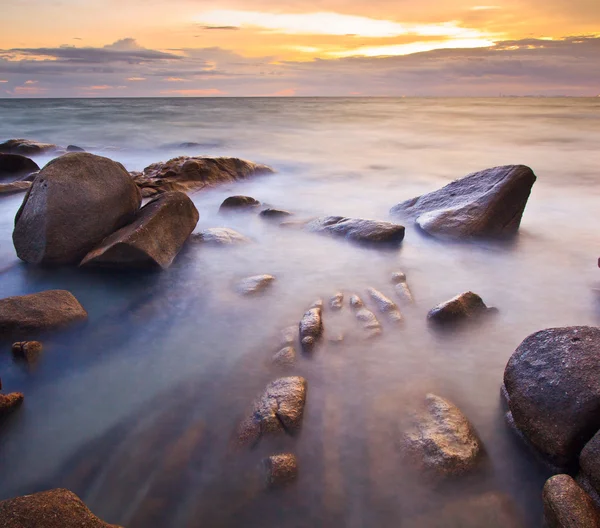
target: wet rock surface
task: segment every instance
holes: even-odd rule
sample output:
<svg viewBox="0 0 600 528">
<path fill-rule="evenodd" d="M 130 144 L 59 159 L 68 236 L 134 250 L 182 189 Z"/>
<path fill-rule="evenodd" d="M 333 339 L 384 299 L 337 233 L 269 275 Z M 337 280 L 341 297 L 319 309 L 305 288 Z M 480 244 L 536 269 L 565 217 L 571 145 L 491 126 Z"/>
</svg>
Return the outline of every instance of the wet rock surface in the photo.
<svg viewBox="0 0 600 528">
<path fill-rule="evenodd" d="M 0 153 L 9 154 L 15 154 L 27 156 L 34 155 L 39 155 L 49 153 L 59 154 L 64 152 L 63 148 L 53 144 L 43 143 L 25 139 L 10 139 L 0 144 Z"/>
<path fill-rule="evenodd" d="M 306 229 L 313 232 L 326 233 L 337 237 L 341 237 L 355 242 L 369 244 L 399 244 L 404 239 L 405 231 L 404 226 L 388 222 L 379 221 L 364 219 L 355 219 L 337 216 L 329 216 L 316 219 L 306 224 Z"/>
<path fill-rule="evenodd" d="M 266 486 L 270 488 L 276 488 L 288 485 L 294 481 L 298 475 L 298 461 L 294 454 L 281 454 L 271 456 L 263 460 L 263 472 Z"/>
<path fill-rule="evenodd" d="M 18 180 L 40 170 L 39 166 L 32 160 L 24 156 L 16 154 L 0 154 L 0 180 Z"/>
<path fill-rule="evenodd" d="M 380 312 L 386 315 L 390 321 L 397 323 L 403 320 L 401 313 L 398 307 L 394 302 L 379 291 L 373 288 L 369 288 L 368 293 Z"/>
<path fill-rule="evenodd" d="M 141 203 L 140 193 L 122 165 L 106 158 L 85 153 L 71 153 L 52 160 L 37 175 L 16 216 L 13 240 L 19 258 L 33 264 L 78 264 L 83 257 L 106 237 L 133 221 Z"/>
<path fill-rule="evenodd" d="M 195 228 L 199 218 L 199 214 L 191 199 L 183 192 L 169 192 L 161 195 L 143 207 L 138 213 L 134 221 L 108 237 L 99 246 L 88 253 L 81 263 L 82 266 L 103 266 L 125 268 L 158 268 L 167 269 L 172 263 Z"/>
<path fill-rule="evenodd" d="M 439 305 L 431 310 L 427 316 L 429 320 L 438 323 L 451 323 L 476 317 L 485 313 L 488 309 L 480 296 L 472 292 L 466 292 L 451 299 Z"/>
<path fill-rule="evenodd" d="M 600 528 L 600 511 L 586 492 L 567 474 L 553 476 L 545 484 L 543 492 L 544 514 L 548 528 Z"/>
<path fill-rule="evenodd" d="M 225 228 L 212 228 L 203 231 L 197 234 L 193 235 L 193 240 L 197 242 L 201 242 L 212 245 L 229 245 L 249 243 L 251 240 L 233 229 Z"/>
<path fill-rule="evenodd" d="M 4 417 L 10 414 L 16 410 L 20 407 L 24 400 L 24 395 L 21 393 L 11 393 L 6 395 L 4 394 L 0 394 L 0 418 Z M 1 526 L 5 525 L 0 524 Z"/>
<path fill-rule="evenodd" d="M 34 341 L 25 341 L 23 342 L 17 342 L 12 345 L 12 349 L 13 357 L 18 360 L 23 361 L 29 365 L 35 365 L 38 361 L 43 350 L 42 342 Z"/>
<path fill-rule="evenodd" d="M 266 274 L 246 278 L 238 282 L 236 286 L 237 292 L 242 295 L 253 295 L 261 293 L 268 289 L 275 281 L 275 277 Z"/>
<path fill-rule="evenodd" d="M 120 528 L 115 525 L 110 525 L 104 522 L 90 512 L 83 502 L 73 493 L 63 488 L 43 492 L 7 500 L 0 502 L 0 525 L 4 528 Z"/>
<path fill-rule="evenodd" d="M 322 337 L 324 328 L 322 318 L 322 306 L 315 306 L 307 311 L 300 322 L 299 327 L 299 333 L 302 349 L 306 353 L 312 352 Z"/>
<path fill-rule="evenodd" d="M 408 454 L 418 466 L 443 476 L 453 476 L 465 474 L 474 470 L 481 461 L 484 452 L 482 444 L 473 426 L 460 410 L 450 402 L 433 394 L 428 394 L 425 399 L 425 405 L 423 409 L 416 412 L 413 418 L 414 422 L 413 428 L 403 437 Z"/>
<path fill-rule="evenodd" d="M 0 300 L 0 332 L 4 337 L 17 336 L 58 329 L 87 318 L 87 313 L 78 301 L 70 292 L 63 290 L 51 290 L 33 294 L 6 298 Z"/>
<path fill-rule="evenodd" d="M 566 327 L 543 330 L 527 337 L 517 349 L 507 364 L 504 375 L 504 381 L 510 413 L 515 426 L 530 443 L 551 462 L 561 468 L 573 463 L 585 445 L 600 428 L 600 329 L 593 327 Z"/>
<path fill-rule="evenodd" d="M 404 202 L 391 209 L 392 214 L 413 218 L 422 229 L 431 235 L 456 238 L 483 237 L 492 237 L 513 235 L 518 231 L 523 213 L 536 177 L 531 168 L 521 165 L 510 165 L 497 167 L 474 173 L 453 182 L 439 190 Z"/>
</svg>

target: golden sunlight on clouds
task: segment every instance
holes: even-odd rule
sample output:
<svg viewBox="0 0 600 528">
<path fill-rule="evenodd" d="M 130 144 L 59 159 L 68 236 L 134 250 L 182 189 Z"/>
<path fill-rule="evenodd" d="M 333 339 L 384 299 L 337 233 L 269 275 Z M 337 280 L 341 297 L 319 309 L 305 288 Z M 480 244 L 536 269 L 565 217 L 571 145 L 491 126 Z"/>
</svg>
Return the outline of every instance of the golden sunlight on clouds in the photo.
<svg viewBox="0 0 600 528">
<path fill-rule="evenodd" d="M 443 48 L 446 49 L 470 49 L 486 47 L 490 47 L 495 44 L 493 41 L 484 39 L 458 39 L 454 40 L 419 42 L 406 44 L 392 45 L 386 46 L 362 47 L 351 50 L 332 52 L 326 53 L 330 56 L 340 58 L 344 57 L 363 56 L 367 57 L 388 56 L 397 56 L 430 51 Z"/>
</svg>

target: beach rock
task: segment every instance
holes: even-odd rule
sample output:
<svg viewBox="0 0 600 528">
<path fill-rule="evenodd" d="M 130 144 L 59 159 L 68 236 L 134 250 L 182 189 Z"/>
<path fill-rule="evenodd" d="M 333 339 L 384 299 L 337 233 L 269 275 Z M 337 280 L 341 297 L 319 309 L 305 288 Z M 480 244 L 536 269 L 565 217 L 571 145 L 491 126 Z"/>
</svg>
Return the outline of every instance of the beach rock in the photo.
<svg viewBox="0 0 600 528">
<path fill-rule="evenodd" d="M 401 322 L 403 319 L 399 309 L 397 305 L 382 293 L 374 288 L 369 288 L 368 292 L 370 296 L 376 305 L 378 309 L 381 313 L 386 315 L 392 322 Z"/>
<path fill-rule="evenodd" d="M 28 191 L 31 187 L 32 183 L 28 181 L 18 181 L 5 184 L 0 184 L 0 196 L 5 195 L 9 195 L 23 193 Z"/>
<path fill-rule="evenodd" d="M 344 238 L 355 242 L 373 244 L 398 244 L 404 239 L 405 231 L 404 226 L 388 222 L 363 219 L 354 219 L 336 216 L 329 216 L 316 219 L 306 224 L 306 229 L 313 232 L 325 233 Z"/>
<path fill-rule="evenodd" d="M 134 221 L 106 238 L 99 246 L 88 253 L 81 263 L 82 266 L 104 266 L 124 268 L 158 268 L 167 269 L 172 263 L 195 228 L 199 218 L 199 213 L 190 198 L 183 192 L 167 192 L 145 205 L 138 213 Z"/>
<path fill-rule="evenodd" d="M 270 167 L 235 158 L 228 158 L 192 157 L 182 156 L 163 162 L 155 163 L 145 168 L 143 172 L 132 172 L 131 174 L 135 182 L 146 195 L 172 191 L 189 192 L 218 185 L 224 183 L 232 183 L 258 175 L 272 173 L 274 172 Z"/>
<path fill-rule="evenodd" d="M 42 343 L 35 341 L 26 341 L 22 342 L 17 342 L 12 345 L 12 352 L 15 359 L 25 361 L 29 365 L 34 365 L 38 361 L 43 349 Z"/>
<path fill-rule="evenodd" d="M 480 463 L 484 451 L 483 446 L 473 426 L 460 410 L 450 402 L 436 395 L 428 394 L 425 399 L 425 408 L 414 416 L 415 425 L 405 436 L 405 443 L 407 451 L 415 460 L 419 466 L 445 476 L 465 474 L 473 470 Z"/>
<path fill-rule="evenodd" d="M 47 153 L 59 153 L 64 152 L 64 149 L 54 144 L 41 143 L 24 139 L 10 139 L 0 144 L 0 153 L 9 154 L 16 154 L 28 156 L 31 155 L 39 155 Z"/>
<path fill-rule="evenodd" d="M 236 286 L 236 290 L 242 295 L 251 295 L 261 293 L 271 286 L 275 280 L 275 277 L 268 275 L 261 275 L 257 276 L 249 277 L 240 281 Z"/>
<path fill-rule="evenodd" d="M 581 452 L 579 459 L 579 463 L 580 469 L 583 475 L 598 493 L 600 494 L 600 430 L 594 436 L 586 445 Z"/>
<path fill-rule="evenodd" d="M 273 359 L 273 363 L 279 366 L 290 366 L 295 364 L 296 360 L 296 352 L 293 346 L 289 346 L 284 348 L 274 355 Z"/>
<path fill-rule="evenodd" d="M 440 323 L 445 323 L 454 322 L 478 316 L 486 312 L 487 307 L 480 296 L 472 292 L 466 292 L 451 299 L 439 305 L 431 310 L 427 316 L 429 320 Z"/>
<path fill-rule="evenodd" d="M 508 397 L 509 417 L 524 437 L 556 466 L 566 467 L 575 462 L 582 449 L 600 428 L 600 328 L 590 327 L 568 327 L 543 330 L 526 338 L 517 349 L 507 364 L 504 375 L 504 386 Z"/>
<path fill-rule="evenodd" d="M 361 298 L 357 295 L 352 295 L 349 302 L 350 302 L 350 306 L 355 309 L 361 308 L 364 307 L 364 303 Z"/>
<path fill-rule="evenodd" d="M 13 240 L 19 258 L 32 264 L 62 264 L 79 263 L 84 256 L 107 236 L 133 221 L 141 203 L 140 193 L 122 165 L 106 158 L 85 153 L 70 153 L 50 161 L 37 175 L 16 216 Z"/>
<path fill-rule="evenodd" d="M 287 433 L 294 434 L 301 426 L 306 399 L 307 381 L 301 377 L 285 377 L 277 380 L 269 384 L 263 394 L 255 403 L 249 417 L 243 421 L 238 430 L 239 441 L 244 445 L 255 445 L 263 435 L 277 433 Z"/>
<path fill-rule="evenodd" d="M 323 333 L 322 311 L 322 307 L 312 307 L 304 315 L 299 325 L 299 332 L 302 348 L 305 353 L 309 353 L 313 351 L 315 347 L 322 337 Z"/>
<path fill-rule="evenodd" d="M 415 302 L 411 291 L 407 283 L 406 275 L 402 272 L 396 272 L 392 274 L 392 282 L 395 286 L 395 290 L 398 296 L 410 303 Z"/>
<path fill-rule="evenodd" d="M 249 243 L 251 240 L 243 235 L 229 228 L 211 228 L 192 236 L 194 240 L 213 245 L 228 245 Z"/>
<path fill-rule="evenodd" d="M 331 298 L 329 304 L 331 309 L 337 311 L 341 310 L 343 307 L 344 295 L 342 292 L 338 292 Z"/>
<path fill-rule="evenodd" d="M 268 457 L 263 460 L 263 469 L 265 482 L 268 488 L 282 487 L 289 484 L 297 478 L 298 472 L 298 465 L 297 458 L 292 454 L 281 454 Z"/>
<path fill-rule="evenodd" d="M 4 528 L 119 528 L 118 526 L 107 524 L 91 513 L 82 501 L 73 492 L 63 489 L 52 490 L 7 500 L 0 502 L 0 525 Z"/>
<path fill-rule="evenodd" d="M 479 237 L 491 237 L 513 235 L 518 231 L 523 213 L 536 177 L 531 168 L 521 165 L 497 167 L 474 173 L 453 182 L 439 190 L 404 202 L 394 207 L 390 213 L 416 219 L 417 224 L 430 235 L 458 238 Z"/>
<path fill-rule="evenodd" d="M 357 295 L 352 295 L 350 299 L 350 304 L 354 311 L 356 319 L 361 322 L 364 330 L 366 330 L 366 335 L 364 336 L 368 339 L 374 338 L 380 336 L 382 332 L 382 328 L 380 323 L 375 314 L 366 308 L 361 298 Z"/>
<path fill-rule="evenodd" d="M 0 418 L 8 415 L 13 412 L 23 403 L 24 399 L 24 395 L 21 393 L 12 393 L 7 395 L 0 394 Z M 0 523 L 0 526 L 4 526 L 4 525 Z M 1 514 L 0 517 L 1 520 Z"/>
<path fill-rule="evenodd" d="M 562 474 L 551 477 L 545 484 L 543 492 L 544 515 L 548 528 L 600 528 L 600 513 L 590 496 L 568 475 Z"/>
<path fill-rule="evenodd" d="M 18 180 L 40 170 L 39 166 L 32 160 L 24 156 L 16 154 L 0 154 L 0 179 Z"/>
<path fill-rule="evenodd" d="M 299 334 L 299 329 L 298 325 L 294 325 L 286 328 L 281 332 L 281 341 L 282 345 L 293 345 L 298 338 Z"/>
<path fill-rule="evenodd" d="M 260 211 L 260 216 L 267 219 L 278 219 L 288 217 L 293 215 L 289 212 L 288 211 L 270 208 Z"/>
<path fill-rule="evenodd" d="M 85 149 L 82 148 L 75 145 L 68 145 L 66 150 L 68 151 L 66 152 L 85 152 Z"/>
<path fill-rule="evenodd" d="M 70 292 L 62 290 L 50 290 L 34 294 L 5 298 L 0 300 L 0 335 L 6 337 L 24 335 L 61 328 L 73 323 L 87 319 L 87 313 L 77 300 Z"/>
<path fill-rule="evenodd" d="M 259 201 L 251 197 L 245 196 L 233 196 L 224 200 L 220 207 L 219 211 L 222 212 L 235 210 L 237 211 L 244 210 L 253 209 L 261 205 Z"/>
</svg>

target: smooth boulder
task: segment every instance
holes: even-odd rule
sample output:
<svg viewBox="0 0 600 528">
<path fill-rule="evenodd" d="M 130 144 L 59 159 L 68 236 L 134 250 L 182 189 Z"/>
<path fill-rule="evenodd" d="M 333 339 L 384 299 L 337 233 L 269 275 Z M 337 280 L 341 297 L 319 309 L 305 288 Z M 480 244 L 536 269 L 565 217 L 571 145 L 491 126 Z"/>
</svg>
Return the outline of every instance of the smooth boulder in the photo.
<svg viewBox="0 0 600 528">
<path fill-rule="evenodd" d="M 194 235 L 193 236 L 194 241 L 197 241 L 212 245 L 229 245 L 249 243 L 251 240 L 233 229 L 227 228 L 211 228 Z"/>
<path fill-rule="evenodd" d="M 428 313 L 427 318 L 431 321 L 438 323 L 449 323 L 476 317 L 486 313 L 488 309 L 480 296 L 472 292 L 466 292 L 455 297 L 435 307 Z"/>
<path fill-rule="evenodd" d="M 37 175 L 16 216 L 13 240 L 18 257 L 31 264 L 70 264 L 79 263 L 83 257 L 106 237 L 133 221 L 141 203 L 141 197 L 139 191 L 122 165 L 106 158 L 86 153 L 70 153 L 51 161 Z"/>
<path fill-rule="evenodd" d="M 521 165 L 510 165 L 497 167 L 474 173 L 453 182 L 441 189 L 404 202 L 391 209 L 392 214 L 414 219 L 419 227 L 431 235 L 454 238 L 485 237 L 493 237 L 513 235 L 518 231 L 523 213 L 536 178 L 531 168 Z"/>
<path fill-rule="evenodd" d="M 234 211 L 243 211 L 256 208 L 261 205 L 259 201 L 249 196 L 245 196 L 238 195 L 226 198 L 221 205 L 219 211 L 221 212 Z"/>
<path fill-rule="evenodd" d="M 199 213 L 190 198 L 183 192 L 168 192 L 151 201 L 140 210 L 133 222 L 106 238 L 99 246 L 88 253 L 81 263 L 82 266 L 104 266 L 124 268 L 158 268 L 167 269 L 172 263 L 195 228 L 199 218 Z"/>
<path fill-rule="evenodd" d="M 547 481 L 543 490 L 544 517 L 548 528 L 600 528 L 600 512 L 589 495 L 567 474 L 555 475 Z"/>
<path fill-rule="evenodd" d="M 63 290 L 51 290 L 28 295 L 11 297 L 0 300 L 0 336 L 7 337 L 24 335 L 58 329 L 87 318 L 87 312 L 70 292 Z"/>
<path fill-rule="evenodd" d="M 507 397 L 509 410 L 508 419 L 531 444 L 553 464 L 559 467 L 566 467 L 574 463 L 584 446 L 600 428 L 600 327 L 567 327 L 543 330 L 526 338 L 517 349 L 507 364 L 504 375 L 504 393 Z"/>
<path fill-rule="evenodd" d="M 24 156 L 16 154 L 0 154 L 0 180 L 6 179 L 15 180 L 20 179 L 40 170 L 39 166 L 32 160 Z"/>
<path fill-rule="evenodd" d="M 35 155 L 39 155 L 47 153 L 60 153 L 64 152 L 64 149 L 54 144 L 42 143 L 24 139 L 10 139 L 0 144 L 0 153 L 26 155 L 24 156 Z"/>
<path fill-rule="evenodd" d="M 364 219 L 355 219 L 337 216 L 330 216 L 316 219 L 306 224 L 306 229 L 313 232 L 326 233 L 337 237 L 341 237 L 355 242 L 369 244 L 399 244 L 404 238 L 405 234 L 405 230 L 404 226 L 394 223 Z"/>
<path fill-rule="evenodd" d="M 94 515 L 75 494 L 65 489 L 52 490 L 6 500 L 0 503 L 0 525 L 4 528 L 120 528 L 115 525 L 109 525 Z"/>
</svg>

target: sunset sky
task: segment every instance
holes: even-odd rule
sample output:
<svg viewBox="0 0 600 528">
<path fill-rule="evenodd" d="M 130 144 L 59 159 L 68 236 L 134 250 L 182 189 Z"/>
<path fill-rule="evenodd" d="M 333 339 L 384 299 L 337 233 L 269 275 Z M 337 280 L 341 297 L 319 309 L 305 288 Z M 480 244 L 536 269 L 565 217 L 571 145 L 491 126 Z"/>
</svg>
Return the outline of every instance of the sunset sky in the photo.
<svg viewBox="0 0 600 528">
<path fill-rule="evenodd" d="M 16 0 L 3 5 L 0 16 L 0 97 L 236 96 L 397 96 L 600 95 L 600 0 L 493 0 L 488 4 L 465 0 L 226 0 L 208 2 L 196 0 Z"/>
</svg>

